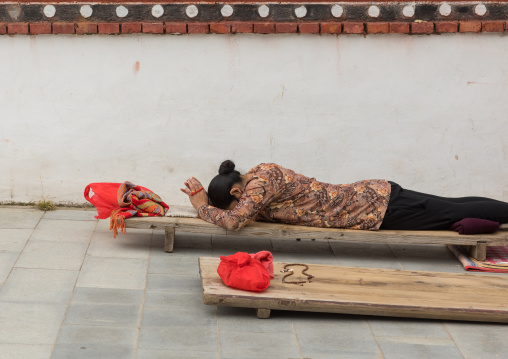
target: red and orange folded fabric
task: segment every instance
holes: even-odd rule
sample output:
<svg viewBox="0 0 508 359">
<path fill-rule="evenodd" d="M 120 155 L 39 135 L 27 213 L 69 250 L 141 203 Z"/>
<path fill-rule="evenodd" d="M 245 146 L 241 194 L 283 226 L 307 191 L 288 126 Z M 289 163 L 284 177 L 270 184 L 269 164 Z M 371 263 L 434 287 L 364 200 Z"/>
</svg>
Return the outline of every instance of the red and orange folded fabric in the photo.
<svg viewBox="0 0 508 359">
<path fill-rule="evenodd" d="M 124 220 L 125 219 L 135 216 L 145 217 L 158 216 L 163 216 L 169 207 L 158 195 L 151 191 L 135 185 L 127 181 L 120 185 L 117 194 L 117 200 L 120 207 L 111 212 L 110 221 L 110 229 L 113 230 L 114 236 L 115 238 L 118 233 L 119 228 L 123 234 L 126 230 Z"/>
<path fill-rule="evenodd" d="M 110 227 L 116 238 L 119 228 L 122 233 L 126 232 L 124 219 L 136 216 L 164 216 L 169 207 L 159 196 L 152 191 L 144 187 L 133 184 L 127 181 L 123 183 L 93 183 L 88 185 L 85 189 L 84 195 L 86 199 L 96 207 L 98 214 L 96 218 L 104 219 L 110 217 Z M 92 197 L 90 197 L 90 191 L 94 191 Z"/>
<path fill-rule="evenodd" d="M 448 249 L 454 254 L 464 267 L 466 271 L 493 272 L 504 273 L 508 273 L 508 246 L 487 246 L 486 260 L 480 261 L 468 255 L 466 250 L 462 246 L 454 245 L 448 245 Z"/>
</svg>

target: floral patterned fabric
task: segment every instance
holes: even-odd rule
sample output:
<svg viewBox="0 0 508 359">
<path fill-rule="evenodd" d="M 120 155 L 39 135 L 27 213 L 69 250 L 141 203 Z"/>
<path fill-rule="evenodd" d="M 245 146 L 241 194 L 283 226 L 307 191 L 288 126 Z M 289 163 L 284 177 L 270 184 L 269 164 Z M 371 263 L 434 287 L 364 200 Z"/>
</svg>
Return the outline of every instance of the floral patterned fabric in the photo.
<svg viewBox="0 0 508 359">
<path fill-rule="evenodd" d="M 199 217 L 211 223 L 233 230 L 242 228 L 250 221 L 262 221 L 318 227 L 327 227 L 370 230 L 378 230 L 381 224 L 386 211 L 390 196 L 391 186 L 387 180 L 366 180 L 348 184 L 334 185 L 317 181 L 275 164 L 261 164 L 251 169 L 248 173 L 254 175 L 246 185 L 244 192 L 237 206 L 232 210 L 224 210 L 208 205 L 202 205 L 198 210 Z"/>
</svg>

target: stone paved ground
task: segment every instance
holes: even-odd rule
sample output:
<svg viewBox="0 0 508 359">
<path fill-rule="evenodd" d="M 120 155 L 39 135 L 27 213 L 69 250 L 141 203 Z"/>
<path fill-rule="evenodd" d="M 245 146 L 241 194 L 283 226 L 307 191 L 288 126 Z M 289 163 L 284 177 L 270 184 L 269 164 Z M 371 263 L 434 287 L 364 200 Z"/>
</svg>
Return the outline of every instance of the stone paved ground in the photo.
<svg viewBox="0 0 508 359">
<path fill-rule="evenodd" d="M 233 359 L 252 358 L 447 358 L 508 358 L 508 325 L 356 316 L 329 314 L 273 311 L 270 320 L 257 320 L 253 310 L 202 305 L 202 293 L 197 263 L 198 256 L 217 256 L 242 251 L 270 250 L 278 261 L 300 261 L 314 263 L 454 272 L 463 272 L 462 267 L 443 245 L 396 245 L 317 241 L 270 240 L 266 239 L 240 240 L 217 236 L 179 235 L 173 255 L 162 252 L 163 232 L 128 229 L 128 233 L 114 239 L 106 221 L 95 221 L 94 212 L 83 210 L 60 210 L 44 213 L 33 209 L 5 206 L 0 209 L 0 358 L 116 358 L 229 358 Z"/>
</svg>

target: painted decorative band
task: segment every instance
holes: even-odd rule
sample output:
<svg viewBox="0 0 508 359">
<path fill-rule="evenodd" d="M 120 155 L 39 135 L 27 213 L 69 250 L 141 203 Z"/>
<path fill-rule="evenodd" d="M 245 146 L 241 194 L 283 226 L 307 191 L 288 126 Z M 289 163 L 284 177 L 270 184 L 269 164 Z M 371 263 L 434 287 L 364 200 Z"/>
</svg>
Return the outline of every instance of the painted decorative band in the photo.
<svg viewBox="0 0 508 359">
<path fill-rule="evenodd" d="M 154 21 L 163 22 L 204 23 L 228 21 L 237 22 L 333 22 L 386 22 L 451 21 L 503 21 L 508 19 L 508 3 L 387 3 L 371 3 L 357 3 L 283 4 L 216 4 L 201 4 L 197 3 L 181 4 L 88 4 L 84 3 L 47 5 L 43 4 L 0 4 L 0 22 L 8 23 L 17 22 L 93 22 L 112 23 L 147 22 Z"/>
</svg>

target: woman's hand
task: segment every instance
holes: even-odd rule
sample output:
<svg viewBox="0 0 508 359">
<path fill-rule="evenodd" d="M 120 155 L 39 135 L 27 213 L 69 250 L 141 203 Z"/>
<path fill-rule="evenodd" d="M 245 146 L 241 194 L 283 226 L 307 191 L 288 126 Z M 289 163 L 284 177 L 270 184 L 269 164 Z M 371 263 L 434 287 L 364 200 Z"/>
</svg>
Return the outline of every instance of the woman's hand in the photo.
<svg viewBox="0 0 508 359">
<path fill-rule="evenodd" d="M 192 205 L 196 210 L 204 204 L 208 204 L 208 197 L 206 192 L 204 189 L 200 190 L 203 186 L 195 177 L 191 177 L 186 181 L 184 183 L 186 188 L 181 188 L 181 191 L 188 195 L 190 201 Z M 201 190 L 193 195 L 192 193 L 197 191 Z"/>
</svg>

